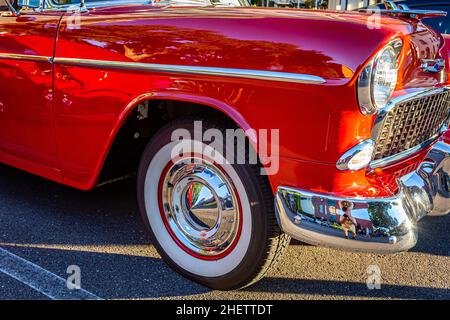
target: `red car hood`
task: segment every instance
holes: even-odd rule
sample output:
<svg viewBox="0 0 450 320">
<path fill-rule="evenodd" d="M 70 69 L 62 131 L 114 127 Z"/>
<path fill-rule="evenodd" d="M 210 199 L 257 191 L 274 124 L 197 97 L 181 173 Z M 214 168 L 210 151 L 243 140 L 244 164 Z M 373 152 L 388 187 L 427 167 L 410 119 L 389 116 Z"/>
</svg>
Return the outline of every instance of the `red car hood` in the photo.
<svg viewBox="0 0 450 320">
<path fill-rule="evenodd" d="M 121 60 L 124 55 L 141 62 L 168 64 L 184 62 L 191 65 L 237 68 L 249 68 L 319 75 L 328 80 L 338 79 L 348 81 L 354 78 L 361 68 L 373 57 L 376 52 L 395 37 L 402 37 L 407 50 L 416 52 L 407 55 L 402 72 L 404 86 L 431 85 L 435 82 L 434 76 L 420 74 L 420 59 L 434 59 L 440 52 L 443 41 L 440 35 L 427 28 L 417 20 L 399 19 L 382 16 L 378 20 L 369 14 L 349 12 L 243 7 L 190 7 L 135 5 L 130 4 L 93 9 L 83 21 L 93 27 L 87 32 L 60 32 L 61 42 L 68 41 L 67 46 L 60 46 L 56 52 L 64 57 L 93 58 L 93 42 L 103 43 L 98 49 L 100 54 L 105 57 L 105 48 L 110 47 L 111 60 Z M 91 37 L 89 51 L 84 49 L 88 36 Z"/>
</svg>

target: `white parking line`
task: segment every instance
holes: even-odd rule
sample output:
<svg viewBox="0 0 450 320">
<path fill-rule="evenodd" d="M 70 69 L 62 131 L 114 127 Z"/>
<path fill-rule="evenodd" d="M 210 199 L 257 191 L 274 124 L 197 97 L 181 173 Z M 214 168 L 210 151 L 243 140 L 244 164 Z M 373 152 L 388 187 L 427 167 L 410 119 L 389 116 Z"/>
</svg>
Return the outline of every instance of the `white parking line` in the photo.
<svg viewBox="0 0 450 320">
<path fill-rule="evenodd" d="M 99 297 L 83 289 L 68 290 L 65 279 L 47 270 L 4 249 L 0 248 L 0 271 L 41 293 L 51 299 L 57 300 L 78 299 L 88 299 L 93 300 L 100 299 Z"/>
</svg>

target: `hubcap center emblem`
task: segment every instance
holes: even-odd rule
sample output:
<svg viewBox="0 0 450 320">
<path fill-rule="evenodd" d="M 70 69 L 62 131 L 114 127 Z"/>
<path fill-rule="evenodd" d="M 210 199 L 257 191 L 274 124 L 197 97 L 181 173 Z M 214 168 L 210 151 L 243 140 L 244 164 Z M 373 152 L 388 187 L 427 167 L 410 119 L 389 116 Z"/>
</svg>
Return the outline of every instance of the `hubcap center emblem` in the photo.
<svg viewBox="0 0 450 320">
<path fill-rule="evenodd" d="M 211 190 L 205 185 L 199 182 L 192 182 L 187 187 L 185 195 L 186 211 L 188 215 L 188 220 L 193 227 L 198 230 L 211 230 L 216 225 L 219 218 L 219 210 L 216 198 Z"/>
</svg>

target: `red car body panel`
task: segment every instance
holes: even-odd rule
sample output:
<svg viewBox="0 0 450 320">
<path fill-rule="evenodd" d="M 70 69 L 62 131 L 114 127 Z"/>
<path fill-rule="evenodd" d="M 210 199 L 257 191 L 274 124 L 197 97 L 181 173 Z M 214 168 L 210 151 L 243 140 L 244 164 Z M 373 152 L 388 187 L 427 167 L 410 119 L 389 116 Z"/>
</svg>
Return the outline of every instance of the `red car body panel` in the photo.
<svg viewBox="0 0 450 320">
<path fill-rule="evenodd" d="M 53 66 L 47 61 L 37 62 L 24 59 L 17 59 L 13 60 L 0 60 L 0 77 L 1 81 L 0 102 L 0 160 L 57 181 L 62 181 L 55 140 L 53 98 Z M 32 14 L 19 17 L 7 16 L 0 16 L 0 52 L 14 55 L 53 56 L 55 39 L 60 18 L 60 14 Z"/>
<path fill-rule="evenodd" d="M 365 171 L 343 172 L 336 169 L 336 162 L 343 153 L 359 142 L 370 137 L 374 117 L 362 115 L 358 108 L 356 82 L 360 70 L 383 46 L 397 36 L 403 39 L 405 49 L 401 61 L 399 84 L 395 94 L 399 95 L 416 88 L 441 85 L 439 77 L 419 71 L 420 59 L 440 55 L 448 60 L 441 37 L 426 28 L 419 21 L 384 18 L 382 28 L 367 30 L 368 15 L 350 13 L 244 8 L 163 8 L 144 6 L 118 6 L 94 10 L 82 15 L 80 27 L 73 27 L 68 14 L 61 19 L 54 54 L 52 41 L 58 21 L 58 15 L 24 14 L 20 19 L 30 19 L 25 32 L 31 33 L 27 39 L 10 35 L 13 43 L 25 43 L 24 47 L 15 49 L 19 53 L 64 58 L 247 69 L 309 74 L 324 77 L 325 84 L 306 84 L 171 73 L 121 70 L 43 63 L 22 63 L 21 70 L 29 68 L 33 77 L 21 84 L 26 90 L 4 84 L 17 95 L 21 94 L 21 107 L 28 109 L 20 113 L 0 114 L 0 124 L 11 123 L 24 115 L 25 119 L 14 131 L 17 139 L 25 142 L 8 155 L 0 152 L 0 161 L 5 162 L 84 190 L 93 188 L 116 135 L 134 108 L 142 101 L 166 99 L 193 102 L 222 111 L 244 129 L 280 129 L 280 171 L 269 177 L 273 190 L 282 185 L 349 196 L 388 196 L 396 192 L 396 183 L 386 186 L 380 177 L 395 177 L 396 167 L 376 174 Z M 14 61 L 1 61 L 0 73 L 17 71 Z M 7 52 L 13 49 L 5 44 L 3 34 L 0 38 L 0 52 Z M 17 34 L 23 25 L 18 22 L 10 24 L 11 34 Z M 14 96 L 0 95 L 0 102 L 10 104 Z M 26 161 L 34 161 L 39 168 L 26 168 Z M 11 131 L 0 131 L 0 144 L 4 136 L 10 135 Z M 37 106 L 38 118 L 28 104 Z M 51 72 L 52 66 L 54 71 L 53 87 Z M 256 144 L 256 137 L 248 137 Z M 416 155 L 412 162 L 417 161 L 420 155 Z"/>
</svg>

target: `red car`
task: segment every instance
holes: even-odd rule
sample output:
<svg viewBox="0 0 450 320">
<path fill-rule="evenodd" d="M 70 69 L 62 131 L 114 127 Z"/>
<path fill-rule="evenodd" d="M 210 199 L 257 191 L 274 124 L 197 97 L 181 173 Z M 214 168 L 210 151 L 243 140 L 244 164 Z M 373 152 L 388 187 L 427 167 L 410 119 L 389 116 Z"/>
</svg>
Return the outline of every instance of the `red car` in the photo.
<svg viewBox="0 0 450 320">
<path fill-rule="evenodd" d="M 449 119 L 448 58 L 441 35 L 421 23 L 420 19 L 443 13 L 400 9 L 380 14 L 243 7 L 217 7 L 198 1 L 181 2 L 117 1 L 2 0 L 0 31 L 0 162 L 85 191 L 136 173 L 138 204 L 150 237 L 164 260 L 182 275 L 215 289 L 234 289 L 253 284 L 277 264 L 292 237 L 308 243 L 349 250 L 390 253 L 411 249 L 417 241 L 417 222 L 426 215 L 442 215 L 450 212 L 450 146 Z"/>
</svg>

